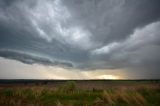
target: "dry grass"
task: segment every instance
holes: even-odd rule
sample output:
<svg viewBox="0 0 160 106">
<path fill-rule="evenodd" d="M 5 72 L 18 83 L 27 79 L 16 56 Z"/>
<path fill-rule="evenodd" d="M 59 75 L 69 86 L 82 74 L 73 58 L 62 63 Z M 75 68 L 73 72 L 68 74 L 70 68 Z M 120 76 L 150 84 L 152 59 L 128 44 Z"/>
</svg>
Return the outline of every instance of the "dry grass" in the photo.
<svg viewBox="0 0 160 106">
<path fill-rule="evenodd" d="M 3 88 L 0 89 L 0 106 L 160 106 L 160 101 L 159 103 L 160 97 L 160 87 L 154 87 L 148 86 L 150 87 L 142 86 L 129 87 L 127 86 L 122 86 L 114 88 L 111 87 L 106 89 L 85 89 L 87 90 L 81 89 L 77 89 L 77 84 L 76 84 L 72 82 L 68 82 L 56 88 L 50 88 L 38 86 L 29 87 Z"/>
<path fill-rule="evenodd" d="M 132 91 L 127 92 L 129 91 L 127 90 L 125 91 L 120 91 L 110 92 L 104 91 L 102 95 L 102 99 L 104 102 L 105 103 L 109 105 L 123 104 L 127 104 L 131 106 L 133 105 L 138 106 L 145 106 L 147 103 L 145 99 L 141 94 L 134 90 Z"/>
</svg>

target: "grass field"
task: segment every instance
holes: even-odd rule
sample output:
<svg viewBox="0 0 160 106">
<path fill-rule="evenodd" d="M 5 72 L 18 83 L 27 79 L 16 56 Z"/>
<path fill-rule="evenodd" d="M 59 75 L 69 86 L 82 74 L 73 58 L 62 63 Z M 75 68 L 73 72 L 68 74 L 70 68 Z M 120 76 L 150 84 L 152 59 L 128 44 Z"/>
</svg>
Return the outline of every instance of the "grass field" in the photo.
<svg viewBox="0 0 160 106">
<path fill-rule="evenodd" d="M 160 82 L 159 80 L 151 81 L 140 81 L 142 80 L 134 81 L 127 81 L 119 80 L 115 81 L 95 80 L 93 81 L 89 80 L 83 81 L 84 80 L 80 81 L 18 81 L 20 82 L 12 81 L 9 82 L 3 81 L 0 82 L 0 106 L 160 106 Z"/>
</svg>

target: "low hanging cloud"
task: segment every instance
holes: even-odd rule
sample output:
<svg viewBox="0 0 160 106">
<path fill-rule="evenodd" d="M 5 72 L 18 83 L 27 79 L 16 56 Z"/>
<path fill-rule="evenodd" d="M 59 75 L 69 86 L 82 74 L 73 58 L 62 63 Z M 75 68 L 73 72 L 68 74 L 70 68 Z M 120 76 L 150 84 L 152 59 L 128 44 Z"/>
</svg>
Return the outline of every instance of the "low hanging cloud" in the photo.
<svg viewBox="0 0 160 106">
<path fill-rule="evenodd" d="M 59 61 L 53 60 L 46 57 L 43 57 L 36 55 L 31 54 L 23 52 L 16 51 L 12 50 L 0 50 L 0 54 L 1 56 L 6 58 L 13 59 L 20 61 L 26 64 L 36 64 L 34 63 L 39 64 L 53 66 L 59 65 L 60 66 L 69 67 L 73 67 L 72 63 Z"/>
<path fill-rule="evenodd" d="M 115 72 L 114 73 L 108 70 L 103 70 L 85 71 L 80 71 L 76 69 L 74 69 L 74 70 L 61 67 L 57 66 L 47 66 L 36 64 L 31 65 L 22 63 L 18 61 L 2 58 L 0 56 L 0 63 L 1 71 L 0 78 L 7 79 L 42 79 L 96 79 L 94 78 L 101 79 L 114 79 L 125 78 L 121 76 L 123 76 L 123 72 L 122 72 L 118 74 L 116 73 L 117 72 L 119 72 L 119 70 L 115 70 L 116 72 Z"/>
<path fill-rule="evenodd" d="M 125 72 L 137 75 L 144 72 L 144 76 L 152 78 L 156 78 L 160 77 L 159 72 L 160 54 L 159 56 L 160 48 L 160 39 L 159 35 L 160 31 L 160 1 L 156 0 L 128 0 L 120 0 L 116 1 L 110 0 L 47 0 L 11 0 L 0 0 L 0 56 L 5 58 L 12 59 L 31 65 L 38 64 L 46 66 L 58 66 L 71 69 L 84 71 L 89 70 L 91 71 L 96 70 L 128 70 Z"/>
</svg>

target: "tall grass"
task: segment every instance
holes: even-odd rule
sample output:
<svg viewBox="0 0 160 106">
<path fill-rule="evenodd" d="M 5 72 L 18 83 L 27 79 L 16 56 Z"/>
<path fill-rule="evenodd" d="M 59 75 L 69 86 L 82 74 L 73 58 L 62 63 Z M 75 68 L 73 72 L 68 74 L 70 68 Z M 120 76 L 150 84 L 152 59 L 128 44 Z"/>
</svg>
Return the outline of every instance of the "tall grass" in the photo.
<svg viewBox="0 0 160 106">
<path fill-rule="evenodd" d="M 124 91 L 116 91 L 113 93 L 105 91 L 104 91 L 102 95 L 102 99 L 104 102 L 105 103 L 109 105 L 117 105 L 126 104 L 132 106 L 132 105 L 139 106 L 145 106 L 147 103 L 145 99 L 141 94 L 136 91 L 132 91 L 128 92 Z"/>
<path fill-rule="evenodd" d="M 101 90 L 95 90 L 97 89 L 91 90 L 81 90 L 77 89 L 77 86 L 75 82 L 67 82 L 60 86 L 55 90 L 56 89 L 49 89 L 45 87 L 41 87 L 21 88 L 1 88 L 0 91 L 0 106 L 160 106 L 160 101 L 159 103 L 160 97 L 160 88 L 155 89 L 142 87 L 143 88 L 136 88 L 130 89 L 126 87 L 125 89 L 116 88 L 116 89 L 109 88 Z"/>
</svg>

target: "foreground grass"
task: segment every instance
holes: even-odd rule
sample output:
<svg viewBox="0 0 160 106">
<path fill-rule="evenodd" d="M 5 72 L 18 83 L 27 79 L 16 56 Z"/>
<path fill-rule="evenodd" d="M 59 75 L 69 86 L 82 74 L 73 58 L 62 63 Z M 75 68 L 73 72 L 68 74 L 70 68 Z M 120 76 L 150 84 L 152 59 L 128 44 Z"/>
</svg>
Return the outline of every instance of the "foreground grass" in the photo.
<svg viewBox="0 0 160 106">
<path fill-rule="evenodd" d="M 0 91 L 0 106 L 160 106 L 160 89 L 158 88 L 146 87 L 130 88 L 124 87 L 123 89 L 121 88 L 109 88 L 101 90 L 94 89 L 90 90 L 83 90 L 77 89 L 75 82 L 67 82 L 67 83 L 61 86 L 56 89 L 50 89 L 45 87 L 41 87 L 21 88 L 1 88 Z"/>
</svg>

